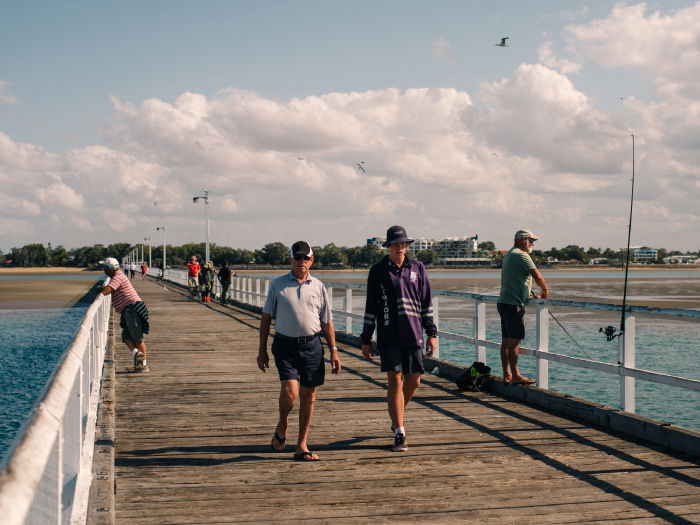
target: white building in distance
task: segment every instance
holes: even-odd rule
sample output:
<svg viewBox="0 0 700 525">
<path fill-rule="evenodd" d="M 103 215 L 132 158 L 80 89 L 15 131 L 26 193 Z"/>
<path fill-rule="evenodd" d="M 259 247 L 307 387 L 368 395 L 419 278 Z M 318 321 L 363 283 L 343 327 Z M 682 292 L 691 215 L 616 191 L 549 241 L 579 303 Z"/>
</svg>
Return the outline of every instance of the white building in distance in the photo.
<svg viewBox="0 0 700 525">
<path fill-rule="evenodd" d="M 456 263 L 464 262 L 467 263 L 475 262 L 474 259 L 478 254 L 478 235 L 473 236 L 457 237 L 452 237 L 436 239 L 420 238 L 416 239 L 409 247 L 408 252 L 413 256 L 422 251 L 427 250 L 431 250 L 438 253 L 441 262 Z M 386 239 L 382 237 L 375 237 L 367 239 L 367 244 L 374 244 L 380 247 Z"/>
<path fill-rule="evenodd" d="M 656 261 L 658 256 L 658 250 L 645 246 L 630 246 L 630 261 L 638 263 L 646 263 Z M 623 260 L 625 259 L 627 248 L 620 249 L 621 256 Z"/>
</svg>

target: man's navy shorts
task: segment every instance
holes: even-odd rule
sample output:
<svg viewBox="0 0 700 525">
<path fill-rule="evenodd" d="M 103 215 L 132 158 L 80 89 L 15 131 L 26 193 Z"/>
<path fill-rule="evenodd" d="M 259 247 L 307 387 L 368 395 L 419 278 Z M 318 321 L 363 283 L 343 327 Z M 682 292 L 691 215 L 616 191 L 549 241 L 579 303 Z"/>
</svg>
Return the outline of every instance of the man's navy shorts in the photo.
<svg viewBox="0 0 700 525">
<path fill-rule="evenodd" d="M 325 374 L 325 367 L 323 355 L 323 347 L 319 336 L 306 343 L 299 343 L 278 337 L 274 337 L 271 349 L 279 375 L 280 380 L 298 380 L 303 387 L 316 387 L 324 384 Z"/>
<path fill-rule="evenodd" d="M 501 321 L 501 328 L 502 338 L 523 340 L 525 336 L 524 316 L 525 312 L 524 308 L 513 305 L 502 303 L 497 303 L 497 309 L 500 315 Z"/>
<path fill-rule="evenodd" d="M 406 374 L 413 373 L 424 373 L 422 354 L 422 347 L 391 347 L 379 349 L 381 366 L 381 372 L 391 371 L 402 372 Z"/>
</svg>

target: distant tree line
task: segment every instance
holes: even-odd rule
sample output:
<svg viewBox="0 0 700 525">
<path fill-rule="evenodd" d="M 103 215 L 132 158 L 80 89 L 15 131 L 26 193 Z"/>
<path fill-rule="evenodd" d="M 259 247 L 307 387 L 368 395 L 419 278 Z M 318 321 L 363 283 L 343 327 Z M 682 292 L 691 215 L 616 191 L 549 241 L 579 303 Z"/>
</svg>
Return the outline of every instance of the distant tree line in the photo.
<svg viewBox="0 0 700 525">
<path fill-rule="evenodd" d="M 120 261 L 135 249 L 140 261 L 142 245 L 118 243 L 105 246 L 101 244 L 66 250 L 63 246 L 52 247 L 37 243 L 14 248 L 4 255 L 0 250 L 0 260 L 4 261 L 4 266 L 25 267 L 90 267 L 106 257 L 115 257 Z M 210 258 L 216 266 L 225 261 L 234 266 L 278 266 L 287 264 L 289 247 L 282 242 L 273 242 L 255 250 L 240 249 L 210 244 Z M 386 252 L 373 244 L 353 247 L 340 247 L 330 243 L 324 246 L 313 247 L 316 265 L 327 268 L 358 267 L 367 267 L 381 259 Z M 532 256 L 539 263 L 545 263 L 549 260 L 587 264 L 593 258 L 604 258 L 613 264 L 621 263 L 621 253 L 617 250 L 594 248 L 585 249 L 576 245 L 570 245 L 560 249 L 554 247 L 549 250 L 534 250 Z M 166 245 L 167 266 L 182 266 L 193 254 L 203 261 L 205 250 L 205 243 L 191 243 L 178 246 Z M 497 264 L 502 256 L 491 240 L 478 244 L 478 256 L 493 258 Z M 436 250 L 423 250 L 415 256 L 427 265 L 439 264 L 442 253 Z M 162 266 L 162 246 L 151 246 L 151 260 L 154 267 Z M 684 255 L 680 252 L 658 249 L 657 263 L 669 255 Z M 143 246 L 144 261 L 149 261 L 149 246 Z"/>
</svg>

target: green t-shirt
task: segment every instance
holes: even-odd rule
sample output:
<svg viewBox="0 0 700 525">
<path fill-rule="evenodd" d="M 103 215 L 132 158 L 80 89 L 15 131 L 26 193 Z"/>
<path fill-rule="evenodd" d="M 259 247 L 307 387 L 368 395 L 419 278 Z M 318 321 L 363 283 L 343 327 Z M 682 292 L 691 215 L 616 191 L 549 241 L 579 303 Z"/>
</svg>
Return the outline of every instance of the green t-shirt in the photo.
<svg viewBox="0 0 700 525">
<path fill-rule="evenodd" d="M 532 282 L 532 278 L 529 272 L 536 267 L 529 254 L 514 246 L 505 256 L 502 264 L 501 289 L 498 302 L 518 306 L 524 306 L 529 300 Z"/>
</svg>

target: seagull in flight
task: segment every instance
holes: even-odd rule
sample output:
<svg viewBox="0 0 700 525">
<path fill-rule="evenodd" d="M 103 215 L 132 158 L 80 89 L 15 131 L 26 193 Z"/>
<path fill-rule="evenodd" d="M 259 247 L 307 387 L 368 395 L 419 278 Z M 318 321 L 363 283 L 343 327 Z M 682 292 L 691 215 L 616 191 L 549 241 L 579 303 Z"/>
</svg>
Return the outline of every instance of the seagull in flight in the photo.
<svg viewBox="0 0 700 525">
<path fill-rule="evenodd" d="M 508 37 L 502 37 L 499 43 L 495 44 L 495 46 L 502 47 L 509 47 L 507 43 L 505 42 L 510 38 Z"/>
<path fill-rule="evenodd" d="M 363 165 L 361 164 L 364 164 L 364 161 L 359 162 L 361 163 L 356 163 L 356 167 L 361 171 L 364 173 L 366 173 L 366 171 Z"/>
</svg>

